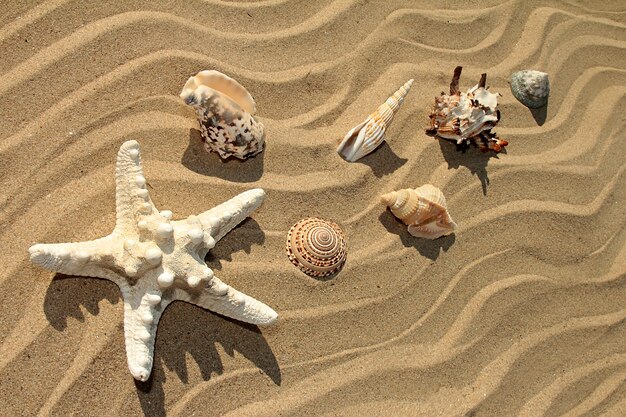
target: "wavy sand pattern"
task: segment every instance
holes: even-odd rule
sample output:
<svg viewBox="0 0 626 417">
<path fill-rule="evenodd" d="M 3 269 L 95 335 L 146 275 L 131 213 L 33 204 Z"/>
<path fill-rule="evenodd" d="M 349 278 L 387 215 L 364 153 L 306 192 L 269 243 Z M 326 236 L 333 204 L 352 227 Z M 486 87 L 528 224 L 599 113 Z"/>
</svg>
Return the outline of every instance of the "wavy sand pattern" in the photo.
<svg viewBox="0 0 626 417">
<path fill-rule="evenodd" d="M 620 2 L 544 1 L 473 2 L 437 1 L 437 8 L 413 1 L 267 0 L 253 3 L 213 0 L 178 2 L 111 2 L 92 7 L 85 0 L 12 1 L 0 14 L 0 207 L 2 262 L 0 277 L 0 415 L 345 416 L 626 416 L 626 118 L 626 10 Z M 181 302 L 170 306 L 160 322 L 152 380 L 136 385 L 127 370 L 122 327 L 123 309 L 118 289 L 108 281 L 55 275 L 29 265 L 26 250 L 32 243 L 83 240 L 107 234 L 114 225 L 114 157 L 121 142 L 136 138 L 143 148 L 144 168 L 155 204 L 181 218 L 201 211 L 252 187 L 263 187 L 268 195 L 264 206 L 216 247 L 207 261 L 225 282 L 273 306 L 283 319 L 276 327 L 262 329 L 232 321 Z M 267 133 L 267 151 L 244 163 L 222 161 L 203 152 L 193 112 L 176 97 L 187 77 L 206 67 L 232 74 L 253 93 Z M 497 156 L 471 151 L 463 155 L 422 133 L 432 96 L 446 89 L 454 66 L 464 65 L 461 87 L 467 88 L 485 71 L 492 90 L 502 92 L 500 136 L 509 141 L 508 153 Z M 304 276 L 290 264 L 282 251 L 287 230 L 296 220 L 313 214 L 341 222 L 350 238 L 347 268 L 333 281 L 319 282 Z M 431 242 L 412 238 L 378 202 L 380 193 L 430 182 L 445 191 L 459 233 Z M 388 133 L 388 144 L 354 165 L 342 162 L 333 150 L 342 136 L 409 78 L 417 80 Z M 551 73 L 552 93 L 546 114 L 532 113 L 513 98 L 506 83 L 510 72 L 532 67 Z"/>
</svg>

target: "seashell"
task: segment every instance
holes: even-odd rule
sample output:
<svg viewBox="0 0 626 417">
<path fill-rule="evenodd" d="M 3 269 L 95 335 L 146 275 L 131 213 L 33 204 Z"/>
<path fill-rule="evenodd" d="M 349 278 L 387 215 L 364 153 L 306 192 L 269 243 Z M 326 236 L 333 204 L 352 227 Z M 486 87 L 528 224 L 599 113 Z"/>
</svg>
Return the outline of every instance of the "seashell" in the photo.
<svg viewBox="0 0 626 417">
<path fill-rule="evenodd" d="M 205 70 L 188 79 L 180 95 L 187 105 L 192 106 L 196 111 L 201 127 L 201 134 L 208 152 L 215 151 L 224 159 L 233 156 L 243 160 L 264 151 L 264 128 L 263 124 L 255 120 L 252 115 L 256 112 L 255 102 L 249 92 L 235 80 L 217 71 L 212 71 Z"/>
<path fill-rule="evenodd" d="M 482 74 L 479 84 L 471 88 L 465 93 L 461 93 L 459 89 L 459 83 L 462 67 L 455 68 L 450 88 L 449 96 L 442 92 L 440 96 L 435 98 L 435 104 L 430 114 L 431 125 L 425 130 L 427 134 L 455 141 L 459 149 L 464 150 L 472 144 L 484 152 L 491 150 L 497 153 L 501 151 L 509 142 L 499 139 L 495 133 L 491 131 L 500 119 L 500 113 L 497 109 L 497 99 L 500 95 L 499 93 L 493 94 L 486 87 L 486 74 Z"/>
<path fill-rule="evenodd" d="M 337 151 L 345 160 L 353 162 L 361 158 L 374 151 L 384 140 L 385 132 L 399 108 L 408 92 L 414 80 L 410 79 L 382 104 L 375 112 L 368 116 L 366 120 L 350 130 L 339 145 Z"/>
<path fill-rule="evenodd" d="M 432 240 L 452 233 L 456 228 L 456 224 L 449 215 L 445 198 L 441 190 L 430 184 L 427 184 L 415 189 L 405 189 L 389 193 L 381 196 L 381 202 L 390 208 L 393 215 L 401 220 L 404 224 L 408 225 L 408 232 L 415 237 L 427 238 Z"/>
<path fill-rule="evenodd" d="M 287 239 L 286 250 L 290 261 L 302 271 L 311 277 L 329 277 L 339 272 L 345 264 L 347 255 L 347 244 L 342 229 L 335 223 L 317 218 L 306 218 L 298 222 L 289 230 Z"/>
<path fill-rule="evenodd" d="M 512 93 L 516 99 L 529 108 L 539 108 L 543 107 L 547 104 L 550 91 L 550 86 L 548 74 L 546 73 L 534 70 L 524 70 L 515 72 L 511 75 L 510 84 Z"/>
</svg>

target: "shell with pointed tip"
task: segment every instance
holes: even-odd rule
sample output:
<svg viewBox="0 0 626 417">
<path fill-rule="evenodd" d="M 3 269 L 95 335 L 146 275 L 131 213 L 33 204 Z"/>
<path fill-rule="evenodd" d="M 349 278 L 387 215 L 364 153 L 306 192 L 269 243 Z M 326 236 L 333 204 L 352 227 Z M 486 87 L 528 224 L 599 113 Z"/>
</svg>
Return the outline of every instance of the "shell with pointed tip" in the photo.
<svg viewBox="0 0 626 417">
<path fill-rule="evenodd" d="M 522 70 L 512 74 L 510 81 L 511 90 L 516 99 L 529 108 L 539 108 L 543 107 L 547 104 L 550 91 L 550 86 L 548 74 L 546 73 L 534 70 Z"/>
<path fill-rule="evenodd" d="M 361 158 L 374 151 L 384 140 L 385 132 L 399 108 L 408 92 L 414 80 L 412 79 L 408 81 L 382 104 L 375 112 L 368 116 L 366 120 L 350 130 L 339 145 L 337 151 L 345 160 L 353 162 Z"/>
<path fill-rule="evenodd" d="M 435 104 L 430 114 L 431 125 L 425 130 L 427 134 L 454 141 L 463 150 L 467 148 L 470 143 L 476 146 L 483 152 L 490 151 L 499 152 L 509 143 L 498 138 L 492 130 L 500 119 L 500 113 L 497 109 L 497 99 L 500 94 L 491 93 L 486 87 L 486 74 L 482 74 L 479 84 L 469 89 L 465 94 L 459 90 L 459 83 L 462 67 L 456 67 L 451 83 L 449 96 L 442 92 L 440 96 L 435 98 Z"/>
<path fill-rule="evenodd" d="M 217 71 L 201 71 L 186 82 L 180 95 L 184 102 L 195 109 L 200 123 L 202 137 L 207 151 L 215 151 L 224 159 L 233 156 L 243 160 L 264 151 L 264 126 L 252 117 L 256 110 L 255 102 L 249 92 L 235 80 Z"/>
<path fill-rule="evenodd" d="M 408 231 L 412 236 L 431 239 L 435 239 L 452 233 L 456 228 L 456 224 L 449 215 L 445 198 L 441 190 L 429 184 L 427 184 L 415 189 L 405 189 L 389 193 L 381 196 L 381 202 L 390 208 L 393 215 L 401 220 L 404 224 L 408 225 Z"/>
<path fill-rule="evenodd" d="M 286 247 L 287 254 L 290 261 L 302 271 L 310 276 L 319 278 L 332 276 L 338 273 L 343 267 L 346 261 L 347 253 L 347 244 L 343 231 L 336 223 L 317 218 L 307 218 L 298 222 L 289 230 Z"/>
</svg>

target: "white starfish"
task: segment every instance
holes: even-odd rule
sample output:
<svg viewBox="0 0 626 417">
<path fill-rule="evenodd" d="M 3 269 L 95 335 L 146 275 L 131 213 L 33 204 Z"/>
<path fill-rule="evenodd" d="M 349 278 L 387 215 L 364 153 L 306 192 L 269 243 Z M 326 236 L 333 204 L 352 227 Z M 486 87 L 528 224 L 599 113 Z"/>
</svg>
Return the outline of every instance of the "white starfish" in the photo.
<svg viewBox="0 0 626 417">
<path fill-rule="evenodd" d="M 171 211 L 157 211 L 149 196 L 142 170 L 139 146 L 135 140 L 122 144 L 117 157 L 116 172 L 116 226 L 110 235 L 96 240 L 76 243 L 36 244 L 29 249 L 31 262 L 50 270 L 72 275 L 88 276 L 109 279 L 118 285 L 123 295 L 125 339 L 129 369 L 134 378 L 145 382 L 149 377 L 152 368 L 155 337 L 160 316 L 170 303 L 177 300 L 185 301 L 238 320 L 259 325 L 272 324 L 277 318 L 277 313 L 268 306 L 232 288 L 215 277 L 204 261 L 205 255 L 222 237 L 262 204 L 265 194 L 261 188 L 245 192 L 218 206 L 197 216 L 189 216 L 186 220 L 170 221 Z"/>
</svg>

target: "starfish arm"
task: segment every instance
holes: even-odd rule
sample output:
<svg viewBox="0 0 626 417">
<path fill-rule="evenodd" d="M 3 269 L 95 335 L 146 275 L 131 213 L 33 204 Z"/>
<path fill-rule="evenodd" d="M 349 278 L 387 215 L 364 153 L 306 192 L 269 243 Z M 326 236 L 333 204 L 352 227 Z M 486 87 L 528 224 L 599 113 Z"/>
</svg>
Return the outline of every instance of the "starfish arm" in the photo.
<svg viewBox="0 0 626 417">
<path fill-rule="evenodd" d="M 124 297 L 124 331 L 128 365 L 131 373 L 136 380 L 147 381 L 150 376 L 153 364 L 153 357 L 155 341 L 159 319 L 169 301 L 161 299 L 161 293 L 157 290 L 140 291 L 136 288 L 125 286 L 121 289 Z"/>
<path fill-rule="evenodd" d="M 103 238 L 90 241 L 73 243 L 41 244 L 35 244 L 29 248 L 31 262 L 44 268 L 52 271 L 70 275 L 88 276 L 108 279 L 117 282 L 122 278 L 111 270 L 104 267 L 103 259 L 111 257 L 110 251 L 112 240 L 111 235 Z"/>
<path fill-rule="evenodd" d="M 150 198 L 148 190 L 146 188 L 146 182 L 143 172 L 139 145 L 135 140 L 125 142 L 121 147 L 117 155 L 116 170 L 116 232 L 122 235 L 137 233 L 137 224 L 140 220 L 142 216 L 151 215 L 157 211 Z"/>
<path fill-rule="evenodd" d="M 256 209 L 261 205 L 265 197 L 265 192 L 261 189 L 253 189 L 242 193 L 222 204 L 197 216 L 199 219 L 205 232 L 205 242 L 209 248 L 213 247 L 215 243 L 246 218 Z"/>
<path fill-rule="evenodd" d="M 198 294 L 191 294 L 178 288 L 175 293 L 175 299 L 191 303 L 203 308 L 236 320 L 257 325 L 268 325 L 273 323 L 277 320 L 278 315 L 273 309 L 261 302 L 243 293 L 236 290 L 214 277 L 210 286 Z"/>
</svg>

